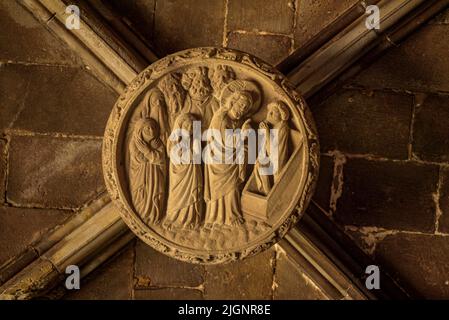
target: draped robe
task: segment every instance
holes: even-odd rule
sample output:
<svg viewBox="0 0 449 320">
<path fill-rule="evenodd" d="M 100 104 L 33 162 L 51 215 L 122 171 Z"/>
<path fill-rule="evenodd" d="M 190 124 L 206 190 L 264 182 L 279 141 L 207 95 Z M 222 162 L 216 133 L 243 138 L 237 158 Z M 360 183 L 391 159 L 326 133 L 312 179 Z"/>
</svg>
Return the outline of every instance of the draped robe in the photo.
<svg viewBox="0 0 449 320">
<path fill-rule="evenodd" d="M 205 164 L 205 193 L 206 209 L 205 226 L 222 225 L 228 226 L 237 225 L 243 222 L 241 210 L 241 192 L 240 187 L 245 178 L 245 164 L 231 163 L 223 161 L 221 164 L 213 163 Z M 223 155 L 226 154 L 226 148 L 229 152 L 235 160 L 236 154 L 236 148 L 225 145 L 225 129 L 234 129 L 240 128 L 241 122 L 233 120 L 227 115 L 227 111 L 220 109 L 213 115 L 209 129 L 215 129 L 219 131 L 221 135 L 221 139 L 216 141 L 218 146 L 223 150 Z"/>
<path fill-rule="evenodd" d="M 193 229 L 199 225 L 202 217 L 203 209 L 203 177 L 201 164 L 176 164 L 170 160 L 169 177 L 169 194 L 167 208 L 167 215 L 164 222 L 168 227 L 189 228 Z M 170 150 L 167 151 L 170 155 Z"/>
<path fill-rule="evenodd" d="M 258 169 L 263 166 L 257 161 L 254 169 L 254 173 L 257 189 L 258 192 L 267 196 L 272 187 L 279 179 L 282 170 L 288 161 L 289 157 L 289 140 L 290 130 L 288 126 L 286 121 L 282 121 L 277 125 L 273 128 L 278 130 L 278 167 L 276 172 L 272 175 L 261 175 Z M 265 143 L 265 154 L 270 157 L 270 150 L 269 143 Z M 266 138 L 269 139 L 271 135 L 267 134 Z"/>
<path fill-rule="evenodd" d="M 164 145 L 159 140 L 159 144 L 153 148 L 150 146 L 144 149 L 137 143 L 136 139 L 132 139 L 130 146 L 130 163 L 129 178 L 131 197 L 134 208 L 146 224 L 157 223 L 161 220 L 164 209 L 165 194 L 166 174 L 166 158 Z"/>
</svg>

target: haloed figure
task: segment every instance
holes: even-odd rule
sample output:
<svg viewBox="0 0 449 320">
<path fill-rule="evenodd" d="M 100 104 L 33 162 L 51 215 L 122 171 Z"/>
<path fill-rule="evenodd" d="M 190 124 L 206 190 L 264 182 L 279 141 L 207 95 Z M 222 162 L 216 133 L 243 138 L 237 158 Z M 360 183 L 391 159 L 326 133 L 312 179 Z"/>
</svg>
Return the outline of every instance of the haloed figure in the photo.
<svg viewBox="0 0 449 320">
<path fill-rule="evenodd" d="M 259 128 L 266 131 L 265 134 L 266 139 L 263 152 L 270 159 L 277 162 L 276 171 L 271 175 L 264 175 L 260 173 L 263 166 L 269 166 L 269 163 L 263 165 L 257 161 L 254 169 L 254 173 L 258 192 L 264 195 L 268 194 L 271 188 L 279 179 L 281 172 L 288 160 L 289 152 L 288 148 L 289 142 L 290 129 L 288 126 L 288 120 L 290 116 L 287 106 L 283 102 L 277 101 L 269 104 L 267 108 L 268 110 L 266 120 L 260 123 Z M 274 143 L 270 139 L 270 129 L 277 130 L 277 146 L 272 144 Z M 277 159 L 271 155 L 272 147 L 277 148 Z"/>
<path fill-rule="evenodd" d="M 213 129 L 220 133 L 219 137 L 220 141 L 209 141 L 215 143 L 222 152 L 223 157 L 221 163 L 209 163 L 205 165 L 206 183 L 205 195 L 206 205 L 206 213 L 205 226 L 210 227 L 217 225 L 224 225 L 228 226 L 237 225 L 243 222 L 240 199 L 241 199 L 241 186 L 245 180 L 246 176 L 246 164 L 237 162 L 232 160 L 237 158 L 238 151 L 235 144 L 226 145 L 226 130 L 230 129 L 233 130 L 240 129 L 245 130 L 250 129 L 250 120 L 248 116 L 251 112 L 255 102 L 251 92 L 243 89 L 237 89 L 222 99 L 223 104 L 219 110 L 213 116 L 209 129 Z"/>
<path fill-rule="evenodd" d="M 181 141 L 176 141 L 168 140 L 167 151 L 171 157 L 177 157 L 177 159 L 171 159 L 169 169 L 169 191 L 167 209 L 167 213 L 164 224 L 167 228 L 189 228 L 193 229 L 199 225 L 202 218 L 204 205 L 203 198 L 203 181 L 202 168 L 200 163 L 196 164 L 193 161 L 193 122 L 195 118 L 192 114 L 186 113 L 177 117 L 172 133 L 174 133 L 178 130 L 182 130 L 185 135 L 189 137 L 189 143 L 185 148 L 188 153 L 189 163 L 183 163 L 177 153 L 172 149 L 175 144 Z"/>
<path fill-rule="evenodd" d="M 132 202 L 135 209 L 145 223 L 158 223 L 161 219 L 164 208 L 166 177 L 166 157 L 164 145 L 159 137 L 159 125 L 153 118 L 144 118 L 138 120 L 134 129 L 130 146 L 130 158 L 129 181 Z"/>
</svg>

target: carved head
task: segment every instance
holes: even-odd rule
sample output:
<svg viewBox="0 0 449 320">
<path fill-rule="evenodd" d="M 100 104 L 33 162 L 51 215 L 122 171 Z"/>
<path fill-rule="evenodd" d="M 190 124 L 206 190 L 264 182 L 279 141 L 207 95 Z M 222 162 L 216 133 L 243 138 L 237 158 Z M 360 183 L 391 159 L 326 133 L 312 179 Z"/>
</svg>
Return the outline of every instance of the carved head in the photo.
<svg viewBox="0 0 449 320">
<path fill-rule="evenodd" d="M 189 134 L 193 134 L 193 121 L 197 120 L 196 119 L 191 113 L 181 113 L 176 119 L 173 130 L 174 129 L 182 129 L 189 133 Z"/>
<path fill-rule="evenodd" d="M 207 76 L 207 67 L 192 67 L 183 73 L 181 82 L 184 89 L 188 91 L 189 95 L 196 100 L 203 100 L 210 96 L 212 92 L 212 88 L 211 88 L 209 79 Z"/>
<path fill-rule="evenodd" d="M 221 96 L 221 93 L 223 89 L 230 81 L 235 79 L 237 77 L 236 76 L 233 70 L 229 66 L 219 65 L 213 69 L 209 69 L 209 77 L 211 84 L 212 87 L 217 96 Z"/>
<path fill-rule="evenodd" d="M 137 121 L 135 129 L 135 138 L 143 141 L 147 143 L 148 143 L 158 138 L 159 138 L 159 126 L 157 122 L 153 119 L 151 118 L 144 118 Z"/>
<path fill-rule="evenodd" d="M 148 104 L 150 107 L 151 108 L 157 108 L 155 109 L 161 108 L 165 108 L 165 101 L 163 93 L 158 89 L 156 87 L 155 89 L 151 90 L 148 96 Z"/>
<path fill-rule="evenodd" d="M 166 76 L 159 81 L 158 87 L 163 94 L 165 98 L 167 105 L 169 113 L 175 113 L 179 112 L 182 108 L 184 103 L 186 93 L 185 92 L 181 84 L 180 77 L 177 73 L 171 73 Z"/>
<path fill-rule="evenodd" d="M 267 120 L 270 124 L 275 125 L 281 122 L 282 121 L 286 121 L 289 119 L 290 115 L 288 108 L 284 103 L 280 101 L 270 103 L 267 107 L 268 111 L 267 116 Z"/>
<path fill-rule="evenodd" d="M 226 103 L 225 109 L 228 110 L 228 115 L 232 118 L 230 119 L 239 120 L 249 113 L 250 110 L 253 103 L 252 95 L 246 91 L 236 91 L 229 96 Z"/>
</svg>

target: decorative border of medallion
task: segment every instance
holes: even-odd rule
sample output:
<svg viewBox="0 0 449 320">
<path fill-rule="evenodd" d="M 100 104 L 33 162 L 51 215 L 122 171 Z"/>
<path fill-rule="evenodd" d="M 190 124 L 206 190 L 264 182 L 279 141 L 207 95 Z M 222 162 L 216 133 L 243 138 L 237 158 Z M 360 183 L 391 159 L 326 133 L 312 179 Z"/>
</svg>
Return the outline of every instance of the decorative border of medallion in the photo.
<svg viewBox="0 0 449 320">
<path fill-rule="evenodd" d="M 112 110 L 104 135 L 102 163 L 107 190 L 125 222 L 138 237 L 159 251 L 177 259 L 193 263 L 215 264 L 233 261 L 254 255 L 270 247 L 280 240 L 297 223 L 304 213 L 311 198 L 317 181 L 319 166 L 319 145 L 315 125 L 308 107 L 303 99 L 285 77 L 273 67 L 259 59 L 248 54 L 236 50 L 208 47 L 203 47 L 182 51 L 159 60 L 151 65 L 136 77 L 119 98 Z M 237 62 L 245 65 L 281 88 L 283 92 L 293 103 L 302 123 L 304 131 L 304 148 L 307 148 L 308 158 L 306 162 L 306 168 L 304 188 L 292 213 L 283 221 L 281 225 L 255 244 L 248 244 L 244 249 L 231 252 L 205 252 L 183 247 L 160 236 L 145 225 L 127 204 L 127 198 L 120 186 L 120 173 L 118 168 L 122 159 L 117 153 L 119 149 L 124 128 L 123 124 L 134 102 L 144 91 L 153 82 L 188 63 L 201 62 L 206 59 L 213 59 L 217 62 Z"/>
</svg>

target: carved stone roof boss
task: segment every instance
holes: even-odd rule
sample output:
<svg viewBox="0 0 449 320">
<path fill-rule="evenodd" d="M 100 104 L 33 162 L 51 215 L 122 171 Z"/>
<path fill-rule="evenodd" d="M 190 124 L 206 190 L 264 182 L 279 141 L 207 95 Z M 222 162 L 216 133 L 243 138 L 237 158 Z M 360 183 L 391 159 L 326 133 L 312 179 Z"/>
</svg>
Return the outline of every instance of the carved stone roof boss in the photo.
<svg viewBox="0 0 449 320">
<path fill-rule="evenodd" d="M 184 51 L 165 57 L 148 67 L 128 86 L 115 105 L 107 125 L 103 148 L 103 166 L 107 188 L 122 216 L 133 232 L 149 245 L 161 252 L 178 259 L 195 263 L 222 263 L 244 258 L 258 253 L 278 242 L 302 216 L 312 195 L 318 174 L 319 158 L 318 138 L 310 112 L 301 96 L 295 92 L 283 75 L 266 63 L 246 53 L 222 48 L 198 48 Z"/>
</svg>

